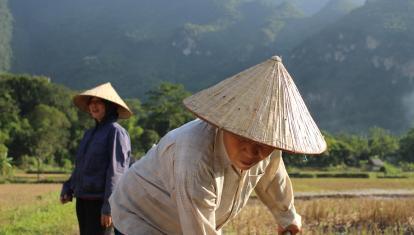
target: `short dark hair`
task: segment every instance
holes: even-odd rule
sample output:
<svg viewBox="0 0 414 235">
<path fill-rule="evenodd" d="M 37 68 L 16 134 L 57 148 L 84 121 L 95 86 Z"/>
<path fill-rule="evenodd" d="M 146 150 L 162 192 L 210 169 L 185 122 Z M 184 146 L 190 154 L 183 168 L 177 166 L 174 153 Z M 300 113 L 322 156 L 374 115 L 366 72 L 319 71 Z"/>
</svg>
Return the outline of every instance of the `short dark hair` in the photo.
<svg viewBox="0 0 414 235">
<path fill-rule="evenodd" d="M 105 110 L 106 110 L 104 119 L 106 119 L 110 117 L 115 117 L 117 120 L 119 116 L 118 111 L 118 105 L 110 101 L 103 99 L 105 106 Z"/>
</svg>

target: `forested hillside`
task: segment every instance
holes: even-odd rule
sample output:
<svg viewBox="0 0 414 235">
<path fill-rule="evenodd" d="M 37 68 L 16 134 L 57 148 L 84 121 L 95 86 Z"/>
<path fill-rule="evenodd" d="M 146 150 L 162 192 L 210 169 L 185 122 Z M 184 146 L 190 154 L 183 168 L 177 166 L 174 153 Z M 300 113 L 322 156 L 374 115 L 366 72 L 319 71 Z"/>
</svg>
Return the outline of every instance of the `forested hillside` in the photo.
<svg viewBox="0 0 414 235">
<path fill-rule="evenodd" d="M 6 42 L 0 49 L 1 62 L 4 70 L 11 66 L 13 72 L 49 76 L 53 82 L 65 85 L 73 89 L 83 89 L 109 80 L 117 87 L 123 96 L 146 99 L 145 93 L 157 87 L 163 81 L 183 84 L 186 89 L 193 92 L 214 84 L 275 54 L 281 55 L 286 66 L 293 76 L 318 124 L 330 132 L 339 132 L 343 131 L 365 133 L 373 126 L 379 126 L 399 134 L 410 128 L 414 121 L 413 53 L 413 0 L 371 0 L 361 8 L 362 0 L 294 0 L 290 1 L 276 0 L 187 0 L 176 2 L 172 1 L 148 0 L 135 1 L 87 0 L 60 1 L 50 0 L 14 0 L 8 2 L 13 19 L 12 58 Z M 0 33 L 0 43 L 7 37 L 7 33 Z M 5 6 L 6 0 L 0 0 L 1 6 Z M 6 64 L 12 59 L 11 65 Z"/>
<path fill-rule="evenodd" d="M 9 10 L 8 5 L 8 0 L 0 0 L 0 71 L 8 71 L 10 68 L 12 51 L 11 50 L 11 46 L 12 26 L 12 16 Z"/>
<path fill-rule="evenodd" d="M 289 21 L 285 27 L 281 31 L 277 40 L 277 44 L 284 46 L 280 51 L 283 55 L 290 56 L 291 50 L 305 41 L 309 38 L 314 35 L 318 35 L 321 30 L 335 22 L 339 19 L 343 17 L 354 9 L 361 5 L 361 3 L 354 0 L 331 0 L 315 14 L 309 17 L 301 18 L 295 20 Z"/>
<path fill-rule="evenodd" d="M 365 130 L 370 126 L 380 126 L 398 132 L 404 131 L 414 123 L 414 92 L 414 47 L 413 43 L 414 39 L 414 1 L 402 0 L 390 1 L 379 0 L 371 1 L 361 8 L 355 10 L 334 24 L 326 28 L 319 34 L 305 41 L 293 51 L 287 60 L 290 71 L 294 76 L 301 91 L 319 123 L 326 129 L 335 131 L 346 130 L 359 132 Z"/>
<path fill-rule="evenodd" d="M 269 57 L 276 53 L 284 53 L 311 34 L 350 10 L 336 11 L 326 18 L 315 20 L 309 14 L 321 9 L 327 1 L 311 1 L 297 0 L 293 1 L 247 0 L 197 0 L 173 1 L 147 0 L 135 1 L 89 0 L 58 1 L 52 0 L 14 0 L 9 3 L 15 19 L 14 24 L 13 51 L 14 55 L 13 71 L 50 76 L 52 80 L 74 88 L 88 87 L 100 82 L 111 81 L 128 97 L 144 97 L 145 92 L 154 87 L 162 81 L 181 83 L 189 90 L 194 91 L 204 88 Z M 299 22 L 302 29 L 314 29 L 305 33 L 290 30 L 289 22 Z M 355 8 L 358 0 L 350 0 Z"/>
</svg>

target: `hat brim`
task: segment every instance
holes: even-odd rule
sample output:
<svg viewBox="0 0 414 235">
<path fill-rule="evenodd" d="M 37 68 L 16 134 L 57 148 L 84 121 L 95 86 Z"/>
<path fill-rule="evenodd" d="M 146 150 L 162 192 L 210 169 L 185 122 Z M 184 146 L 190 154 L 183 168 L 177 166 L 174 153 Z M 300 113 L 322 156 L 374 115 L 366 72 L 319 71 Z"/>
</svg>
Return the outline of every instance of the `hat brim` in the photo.
<svg viewBox="0 0 414 235">
<path fill-rule="evenodd" d="M 326 142 L 324 138 L 309 112 L 294 82 L 279 59 L 272 58 L 222 81 L 214 86 L 203 90 L 183 100 L 184 106 L 199 118 L 227 131 L 259 143 L 289 152 L 301 154 L 320 154 L 326 150 Z"/>
<path fill-rule="evenodd" d="M 107 99 L 103 98 L 103 97 L 88 95 L 78 94 L 80 95 L 75 95 L 73 99 L 74 104 L 82 111 L 89 113 L 89 109 L 88 106 L 90 98 L 95 97 L 108 101 L 116 105 L 117 107 L 118 117 L 122 119 L 127 119 L 132 116 L 132 112 L 127 109 L 119 104 Z"/>
</svg>

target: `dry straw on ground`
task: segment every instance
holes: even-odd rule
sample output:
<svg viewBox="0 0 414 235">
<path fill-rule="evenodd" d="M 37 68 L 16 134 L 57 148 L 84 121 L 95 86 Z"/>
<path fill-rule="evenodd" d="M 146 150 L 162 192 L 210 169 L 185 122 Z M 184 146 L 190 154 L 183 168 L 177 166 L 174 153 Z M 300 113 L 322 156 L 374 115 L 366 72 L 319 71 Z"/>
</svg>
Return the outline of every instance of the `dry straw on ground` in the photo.
<svg viewBox="0 0 414 235">
<path fill-rule="evenodd" d="M 304 230 L 302 234 L 401 234 L 414 234 L 414 198 L 402 199 L 356 198 L 350 199 L 332 199 L 298 200 L 296 203 L 298 212 L 302 215 L 304 226 Z M 258 200 L 252 200 L 252 202 L 231 222 L 226 226 L 226 234 L 275 234 L 276 228 L 275 220 L 264 206 Z"/>
<path fill-rule="evenodd" d="M 7 210 L 31 204 L 36 201 L 38 201 L 38 198 L 49 193 L 58 191 L 61 187 L 61 184 L 0 184 L 0 212 L 7 209 Z M 56 200 L 58 201 L 58 197 Z"/>
</svg>

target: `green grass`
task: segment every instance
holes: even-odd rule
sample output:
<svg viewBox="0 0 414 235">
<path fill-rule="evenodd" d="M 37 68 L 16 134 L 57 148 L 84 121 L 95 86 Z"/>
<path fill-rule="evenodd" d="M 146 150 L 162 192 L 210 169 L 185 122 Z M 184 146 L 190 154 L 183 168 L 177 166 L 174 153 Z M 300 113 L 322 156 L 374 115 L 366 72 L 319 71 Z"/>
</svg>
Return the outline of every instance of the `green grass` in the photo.
<svg viewBox="0 0 414 235">
<path fill-rule="evenodd" d="M 54 192 L 39 196 L 36 197 L 36 201 L 26 205 L 18 206 L 14 206 L 7 210 L 2 212 L 0 219 L 0 234 L 5 235 L 20 234 L 18 235 L 29 234 L 49 234 L 53 235 L 64 234 L 77 234 L 77 223 L 75 215 L 74 203 L 70 203 L 63 205 L 60 204 L 58 200 L 58 193 Z"/>
</svg>

